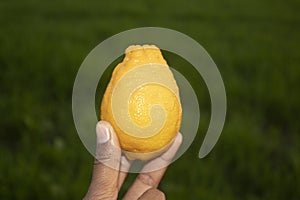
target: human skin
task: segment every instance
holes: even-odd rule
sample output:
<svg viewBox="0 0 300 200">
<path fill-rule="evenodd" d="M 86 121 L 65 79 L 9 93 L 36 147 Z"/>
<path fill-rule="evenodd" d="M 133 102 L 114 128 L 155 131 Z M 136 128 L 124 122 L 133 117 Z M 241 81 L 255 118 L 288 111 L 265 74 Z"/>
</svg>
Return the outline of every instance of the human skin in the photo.
<svg viewBox="0 0 300 200">
<path fill-rule="evenodd" d="M 116 200 L 121 187 L 122 186 L 127 175 L 127 172 L 130 167 L 131 163 L 121 152 L 118 139 L 115 132 L 110 124 L 105 121 L 99 121 L 96 127 L 97 141 L 96 158 L 94 164 L 92 180 L 87 193 L 84 199 L 87 200 L 101 200 L 103 199 Z M 169 164 L 179 148 L 182 142 L 182 135 L 178 133 L 173 143 L 167 151 L 158 157 L 148 162 L 141 171 L 148 171 L 145 173 L 140 173 L 123 198 L 125 200 L 138 200 L 136 199 L 145 200 L 161 200 L 165 199 L 165 194 L 157 188 L 167 168 L 166 167 L 153 171 L 150 169 L 156 169 L 160 166 L 166 166 Z"/>
</svg>

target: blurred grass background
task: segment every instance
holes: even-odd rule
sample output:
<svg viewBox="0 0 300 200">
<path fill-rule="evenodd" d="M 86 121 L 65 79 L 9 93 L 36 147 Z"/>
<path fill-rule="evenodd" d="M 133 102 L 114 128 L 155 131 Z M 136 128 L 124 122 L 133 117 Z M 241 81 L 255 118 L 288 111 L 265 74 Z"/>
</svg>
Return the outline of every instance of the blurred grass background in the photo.
<svg viewBox="0 0 300 200">
<path fill-rule="evenodd" d="M 170 166 L 160 186 L 169 199 L 300 199 L 300 127 L 299 123 L 300 103 L 299 87 L 300 83 L 300 56 L 299 52 L 300 34 L 300 0 L 235 0 L 185 1 L 175 0 L 158 1 L 154 0 L 142 1 L 134 0 L 129 2 L 62 0 L 44 1 L 30 0 L 26 1 L 8 0 L 0 0 L 0 110 L 1 114 L 0 127 L 0 199 L 81 199 L 87 190 L 91 175 L 93 158 L 86 150 L 78 137 L 73 123 L 71 107 L 72 87 L 78 68 L 89 51 L 109 36 L 131 28 L 146 26 L 161 26 L 183 32 L 198 41 L 207 50 L 218 66 L 223 78 L 227 92 L 228 108 L 227 120 L 221 137 L 214 149 L 204 160 L 197 159 L 199 145 L 207 128 L 210 115 L 208 91 L 202 83 L 203 94 L 200 101 L 201 109 L 201 121 L 199 134 L 190 149 L 178 160 Z M 167 55 L 168 63 L 175 65 L 181 63 L 180 59 Z M 136 176 L 131 173 L 121 193 L 122 195 Z"/>
</svg>

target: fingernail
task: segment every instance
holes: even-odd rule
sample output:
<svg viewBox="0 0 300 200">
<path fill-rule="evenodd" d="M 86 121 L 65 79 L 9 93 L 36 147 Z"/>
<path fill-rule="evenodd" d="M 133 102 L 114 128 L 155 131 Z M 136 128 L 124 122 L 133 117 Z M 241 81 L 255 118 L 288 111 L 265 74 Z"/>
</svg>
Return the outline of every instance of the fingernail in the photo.
<svg viewBox="0 0 300 200">
<path fill-rule="evenodd" d="M 177 142 L 182 143 L 183 137 L 181 133 L 177 133 L 179 134 L 177 135 L 174 142 Z"/>
<path fill-rule="evenodd" d="M 103 125 L 100 125 L 97 127 L 98 131 L 97 129 L 98 135 L 97 133 L 98 137 L 98 142 L 101 144 L 106 143 L 110 138 L 110 133 L 108 128 Z"/>
</svg>

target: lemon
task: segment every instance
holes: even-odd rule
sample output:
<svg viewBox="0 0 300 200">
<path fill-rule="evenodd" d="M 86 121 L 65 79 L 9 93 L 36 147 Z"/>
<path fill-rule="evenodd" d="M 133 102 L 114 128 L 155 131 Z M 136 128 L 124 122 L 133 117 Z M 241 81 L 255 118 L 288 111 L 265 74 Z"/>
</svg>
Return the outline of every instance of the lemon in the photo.
<svg viewBox="0 0 300 200">
<path fill-rule="evenodd" d="M 101 105 L 101 119 L 110 122 L 114 129 L 119 139 L 120 145 L 129 159 L 133 159 L 148 160 L 162 153 L 172 142 L 179 130 L 181 122 L 182 111 L 178 87 L 171 71 L 161 53 L 160 49 L 153 45 L 135 45 L 127 48 L 125 52 L 125 56 L 123 61 L 117 65 L 113 72 L 109 83 L 104 94 Z"/>
</svg>

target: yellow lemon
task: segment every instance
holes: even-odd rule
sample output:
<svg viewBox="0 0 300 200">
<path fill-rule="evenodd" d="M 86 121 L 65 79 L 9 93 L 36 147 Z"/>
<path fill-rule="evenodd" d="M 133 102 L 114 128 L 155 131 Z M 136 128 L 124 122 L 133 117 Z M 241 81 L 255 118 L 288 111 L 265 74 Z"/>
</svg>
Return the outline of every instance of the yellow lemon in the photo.
<svg viewBox="0 0 300 200">
<path fill-rule="evenodd" d="M 121 148 L 124 150 L 128 158 L 133 159 L 147 160 L 161 154 L 172 142 L 179 130 L 181 122 L 182 111 L 178 87 L 172 73 L 162 55 L 160 49 L 153 45 L 135 45 L 127 48 L 123 62 L 119 63 L 114 70 L 110 81 L 104 94 L 101 105 L 101 119 L 110 122 L 118 136 Z"/>
</svg>

